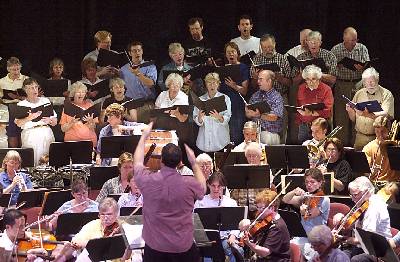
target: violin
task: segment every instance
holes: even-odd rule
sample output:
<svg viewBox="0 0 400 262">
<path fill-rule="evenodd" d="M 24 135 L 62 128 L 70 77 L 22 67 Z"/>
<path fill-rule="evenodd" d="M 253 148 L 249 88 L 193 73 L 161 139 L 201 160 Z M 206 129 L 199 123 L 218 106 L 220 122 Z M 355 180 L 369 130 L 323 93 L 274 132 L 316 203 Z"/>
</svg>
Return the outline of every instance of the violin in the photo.
<svg viewBox="0 0 400 262">
<path fill-rule="evenodd" d="M 18 252 L 25 252 L 31 249 L 36 248 L 43 248 L 47 251 L 51 251 L 55 249 L 58 243 L 59 244 L 64 244 L 64 242 L 58 241 L 57 241 L 55 236 L 49 232 L 44 230 L 40 231 L 36 229 L 32 229 L 31 231 L 32 235 L 30 239 L 20 239 L 17 241 L 18 247 Z"/>
<path fill-rule="evenodd" d="M 362 205 L 355 210 L 344 222 L 343 220 L 343 228 L 346 230 L 350 229 L 352 226 L 368 208 L 369 206 L 369 201 L 365 201 Z"/>
<path fill-rule="evenodd" d="M 273 222 L 273 218 L 272 213 L 264 218 L 256 221 L 253 223 L 251 227 L 250 226 L 247 232 L 246 230 L 246 234 L 240 238 L 239 242 L 239 246 L 243 247 L 244 245 L 244 240 L 245 236 L 248 236 L 249 238 L 253 238 L 257 237 L 260 233 L 267 229 L 271 226 Z M 257 216 L 259 216 L 259 213 L 257 213 Z"/>
<path fill-rule="evenodd" d="M 322 201 L 322 196 L 324 196 L 324 193 L 321 189 L 314 194 L 310 196 L 306 196 L 304 199 L 303 204 L 307 205 L 307 209 L 303 216 L 303 219 L 306 220 L 310 218 L 311 214 L 310 215 L 310 210 L 314 208 L 317 208 L 320 203 L 321 199 Z"/>
<path fill-rule="evenodd" d="M 120 229 L 119 226 L 118 222 L 114 222 L 114 223 L 106 227 L 105 228 L 103 233 L 104 235 L 104 237 L 109 237 L 114 235 L 119 232 Z"/>
</svg>

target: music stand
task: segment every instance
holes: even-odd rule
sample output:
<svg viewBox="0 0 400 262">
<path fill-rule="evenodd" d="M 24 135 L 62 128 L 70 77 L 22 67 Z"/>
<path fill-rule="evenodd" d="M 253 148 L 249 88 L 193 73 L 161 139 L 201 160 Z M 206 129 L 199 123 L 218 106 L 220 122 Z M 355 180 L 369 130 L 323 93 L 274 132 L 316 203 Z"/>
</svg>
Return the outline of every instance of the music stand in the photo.
<svg viewBox="0 0 400 262">
<path fill-rule="evenodd" d="M 106 196 L 114 199 L 114 200 L 118 202 L 118 201 L 121 196 L 121 194 L 109 194 Z"/>
<path fill-rule="evenodd" d="M 68 213 L 62 214 L 58 217 L 57 222 L 57 226 L 56 235 L 57 239 L 62 240 L 71 240 L 71 235 L 75 235 L 76 234 L 80 231 L 83 226 L 89 222 L 98 218 L 98 212 L 88 212 L 84 213 Z"/>
<path fill-rule="evenodd" d="M 269 175 L 269 165 L 229 165 L 224 167 L 223 172 L 224 173 L 228 183 L 227 187 L 230 189 L 239 189 L 260 188 L 265 188 L 269 187 L 270 178 Z"/>
<path fill-rule="evenodd" d="M 304 174 L 293 174 L 289 175 L 283 175 L 281 176 L 282 186 L 282 194 L 285 194 L 293 190 L 298 187 L 304 189 L 302 190 L 306 190 L 305 184 L 304 181 Z M 324 179 L 325 181 L 323 190 L 325 194 L 329 195 L 330 194 L 334 191 L 333 182 L 334 173 L 324 173 Z M 286 185 L 290 182 L 292 183 L 286 188 Z"/>
<path fill-rule="evenodd" d="M 137 224 L 124 223 L 121 225 L 123 233 L 125 234 L 129 248 L 130 249 L 139 249 L 144 248 L 145 244 L 142 235 L 143 226 L 141 221 L 137 221 Z"/>
<path fill-rule="evenodd" d="M 17 203 L 20 204 L 23 202 L 26 202 L 24 206 L 23 207 L 24 209 L 34 207 L 40 207 L 43 201 L 44 195 L 46 191 L 47 190 L 32 190 L 28 191 L 24 191 L 19 193 Z"/>
<path fill-rule="evenodd" d="M 93 239 L 89 240 L 86 246 L 86 250 L 87 250 L 89 254 L 89 258 L 93 261 L 103 261 L 111 259 L 121 258 L 124 254 L 127 247 L 127 242 L 124 234 L 120 234 L 114 236 L 102 238 Z"/>
<path fill-rule="evenodd" d="M 279 169 L 283 168 L 285 169 L 287 168 L 286 149 L 285 151 L 286 147 L 285 145 L 266 145 L 265 148 L 266 155 L 268 163 L 269 164 L 271 169 Z"/>
<path fill-rule="evenodd" d="M 90 168 L 89 184 L 88 182 L 88 184 L 91 190 L 100 190 L 105 182 L 112 178 L 117 177 L 119 174 L 119 170 L 117 166 L 100 166 L 102 167 L 96 166 L 94 166 Z"/>
<path fill-rule="evenodd" d="M 224 166 L 238 164 L 248 164 L 248 162 L 244 154 L 244 152 L 239 152 L 231 151 L 227 157 L 225 161 Z M 220 163 L 221 160 L 224 154 L 224 152 L 215 152 L 214 155 L 216 164 Z"/>
<path fill-rule="evenodd" d="M 298 145 L 286 145 L 286 151 L 288 163 L 288 168 L 296 168 L 307 169 L 309 168 L 309 164 L 308 151 L 306 146 Z"/>
<path fill-rule="evenodd" d="M 46 192 L 44 196 L 44 200 L 42 205 L 42 209 L 40 214 L 41 216 L 54 214 L 53 213 L 58 210 L 58 208 L 62 206 L 62 204 L 73 199 L 70 188 L 69 190 L 54 191 Z"/>
<path fill-rule="evenodd" d="M 232 230 L 237 230 L 239 222 L 243 219 L 247 217 L 247 212 L 248 207 L 213 207 L 209 208 L 198 208 L 194 209 L 194 213 L 198 213 L 203 224 L 206 229 L 214 229 L 219 231 Z"/>
<path fill-rule="evenodd" d="M 11 194 L 2 194 L 0 197 L 0 207 L 8 207 L 10 202 Z"/>
<path fill-rule="evenodd" d="M 371 171 L 368 161 L 364 152 L 360 151 L 356 151 L 348 150 L 350 151 L 346 151 L 345 158 L 349 163 L 352 169 L 352 172 L 357 173 L 370 173 Z"/>
<path fill-rule="evenodd" d="M 65 142 L 54 142 L 50 144 L 49 153 L 49 165 L 58 168 L 63 166 L 70 165 L 72 160 L 72 164 L 92 164 L 92 157 L 93 145 L 92 141 L 69 141 Z"/>
<path fill-rule="evenodd" d="M 396 254 L 395 254 L 388 241 L 385 237 L 374 232 L 364 230 L 360 228 L 355 228 L 356 236 L 359 241 L 364 252 L 375 257 L 380 259 L 386 262 L 396 262 L 400 261 Z"/>
<path fill-rule="evenodd" d="M 400 147 L 398 146 L 389 146 L 388 144 L 387 148 L 387 152 L 389 161 L 390 169 L 393 170 L 400 171 L 400 160 L 399 162 L 400 156 Z"/>
<path fill-rule="evenodd" d="M 307 237 L 307 235 L 300 221 L 301 221 L 299 214 L 293 211 L 278 209 L 279 214 L 286 223 L 289 232 L 292 238 L 293 237 Z"/>
<path fill-rule="evenodd" d="M 34 167 L 35 166 L 34 161 L 34 153 L 33 148 L 1 148 L 0 151 L 0 162 L 2 163 L 8 151 L 13 150 L 17 151 L 20 155 L 22 160 L 21 165 L 22 168 L 30 167 Z"/>
<path fill-rule="evenodd" d="M 119 136 L 103 137 L 101 140 L 101 158 L 118 158 L 123 152 L 127 152 L 134 153 L 134 152 L 139 141 L 140 137 L 139 135 L 132 135 L 130 136 Z"/>
<path fill-rule="evenodd" d="M 400 204 L 398 203 L 390 203 L 392 204 L 388 205 L 388 209 L 390 220 L 391 227 L 396 228 L 400 228 L 400 219 L 398 219 L 400 216 Z"/>
<path fill-rule="evenodd" d="M 134 210 L 136 210 L 138 207 L 121 207 L 120 210 L 120 216 L 130 216 Z M 136 211 L 134 215 L 142 215 L 142 207 L 139 207 L 140 208 Z"/>
<path fill-rule="evenodd" d="M 214 230 L 206 229 L 205 232 L 209 240 L 213 244 L 210 246 L 200 246 L 199 249 L 200 255 L 203 257 L 208 257 L 213 258 L 213 261 L 225 261 L 225 254 L 223 249 L 222 244 L 221 238 L 218 230 Z"/>
</svg>

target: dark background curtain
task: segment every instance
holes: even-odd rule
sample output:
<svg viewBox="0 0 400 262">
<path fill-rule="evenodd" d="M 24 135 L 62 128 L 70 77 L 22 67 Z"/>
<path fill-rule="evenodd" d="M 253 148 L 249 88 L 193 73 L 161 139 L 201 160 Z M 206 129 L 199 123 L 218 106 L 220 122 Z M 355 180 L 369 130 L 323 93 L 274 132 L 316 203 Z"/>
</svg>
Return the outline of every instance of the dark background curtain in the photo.
<svg viewBox="0 0 400 262">
<path fill-rule="evenodd" d="M 67 77 L 73 80 L 80 79 L 80 63 L 84 55 L 94 49 L 93 36 L 97 30 L 109 30 L 112 34 L 112 50 L 122 51 L 130 40 L 141 40 L 144 44 L 145 59 L 155 59 L 159 66 L 168 62 L 167 45 L 173 41 L 180 41 L 189 36 L 186 23 L 190 17 L 199 16 L 205 20 L 204 34 L 222 50 L 223 45 L 232 38 L 238 36 L 237 19 L 240 14 L 250 14 L 254 21 L 253 35 L 260 36 L 265 33 L 271 33 L 277 37 L 277 51 L 283 53 L 299 43 L 299 30 L 306 28 L 320 31 L 323 36 L 322 47 L 328 49 L 341 41 L 344 27 L 351 26 L 357 28 L 359 40 L 368 47 L 371 59 L 377 57 L 381 60 L 376 66 L 381 76 L 380 84 L 393 92 L 397 101 L 399 97 L 398 86 L 400 78 L 400 70 L 397 62 L 400 60 L 400 47 L 398 37 L 400 33 L 400 1 L 392 0 L 383 1 L 365 0 L 272 0 L 247 1 L 239 0 L 221 1 L 215 0 L 197 1 L 179 0 L 175 1 L 159 0 L 128 0 L 124 1 L 64 0 L 40 1 L 2 0 L 0 4 L 0 55 L 2 59 L 1 76 L 5 75 L 5 62 L 9 56 L 16 56 L 21 59 L 25 71 L 33 70 L 44 75 L 48 75 L 48 63 L 54 57 L 60 57 L 65 62 Z M 396 115 L 400 115 L 400 110 L 396 108 Z"/>
</svg>

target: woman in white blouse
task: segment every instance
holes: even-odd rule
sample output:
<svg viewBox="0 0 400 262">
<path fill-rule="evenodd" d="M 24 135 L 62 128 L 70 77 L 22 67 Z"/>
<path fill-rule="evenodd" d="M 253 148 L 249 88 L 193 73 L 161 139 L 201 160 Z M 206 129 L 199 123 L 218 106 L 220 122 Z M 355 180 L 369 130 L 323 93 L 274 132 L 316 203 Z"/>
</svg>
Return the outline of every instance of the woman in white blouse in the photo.
<svg viewBox="0 0 400 262">
<path fill-rule="evenodd" d="M 204 101 L 211 99 L 215 97 L 224 96 L 227 110 L 218 113 L 216 110 L 212 110 L 207 116 L 204 111 L 200 110 L 196 107 L 194 107 L 193 118 L 199 128 L 196 144 L 199 149 L 205 152 L 213 152 L 222 150 L 230 141 L 229 126 L 229 122 L 231 115 L 231 102 L 229 97 L 219 92 L 218 89 L 221 82 L 218 73 L 210 73 L 206 75 L 205 80 L 207 91 L 208 92 L 199 98 Z"/>
</svg>

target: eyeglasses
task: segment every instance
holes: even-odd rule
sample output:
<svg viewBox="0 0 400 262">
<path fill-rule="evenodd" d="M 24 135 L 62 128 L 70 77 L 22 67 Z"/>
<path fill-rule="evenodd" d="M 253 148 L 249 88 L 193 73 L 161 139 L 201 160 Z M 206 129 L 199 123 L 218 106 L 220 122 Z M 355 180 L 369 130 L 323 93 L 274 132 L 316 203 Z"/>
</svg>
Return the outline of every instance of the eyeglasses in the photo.
<svg viewBox="0 0 400 262">
<path fill-rule="evenodd" d="M 320 80 L 318 79 L 314 79 L 316 78 L 310 79 L 306 78 L 305 81 L 306 82 L 316 82 Z"/>
</svg>

